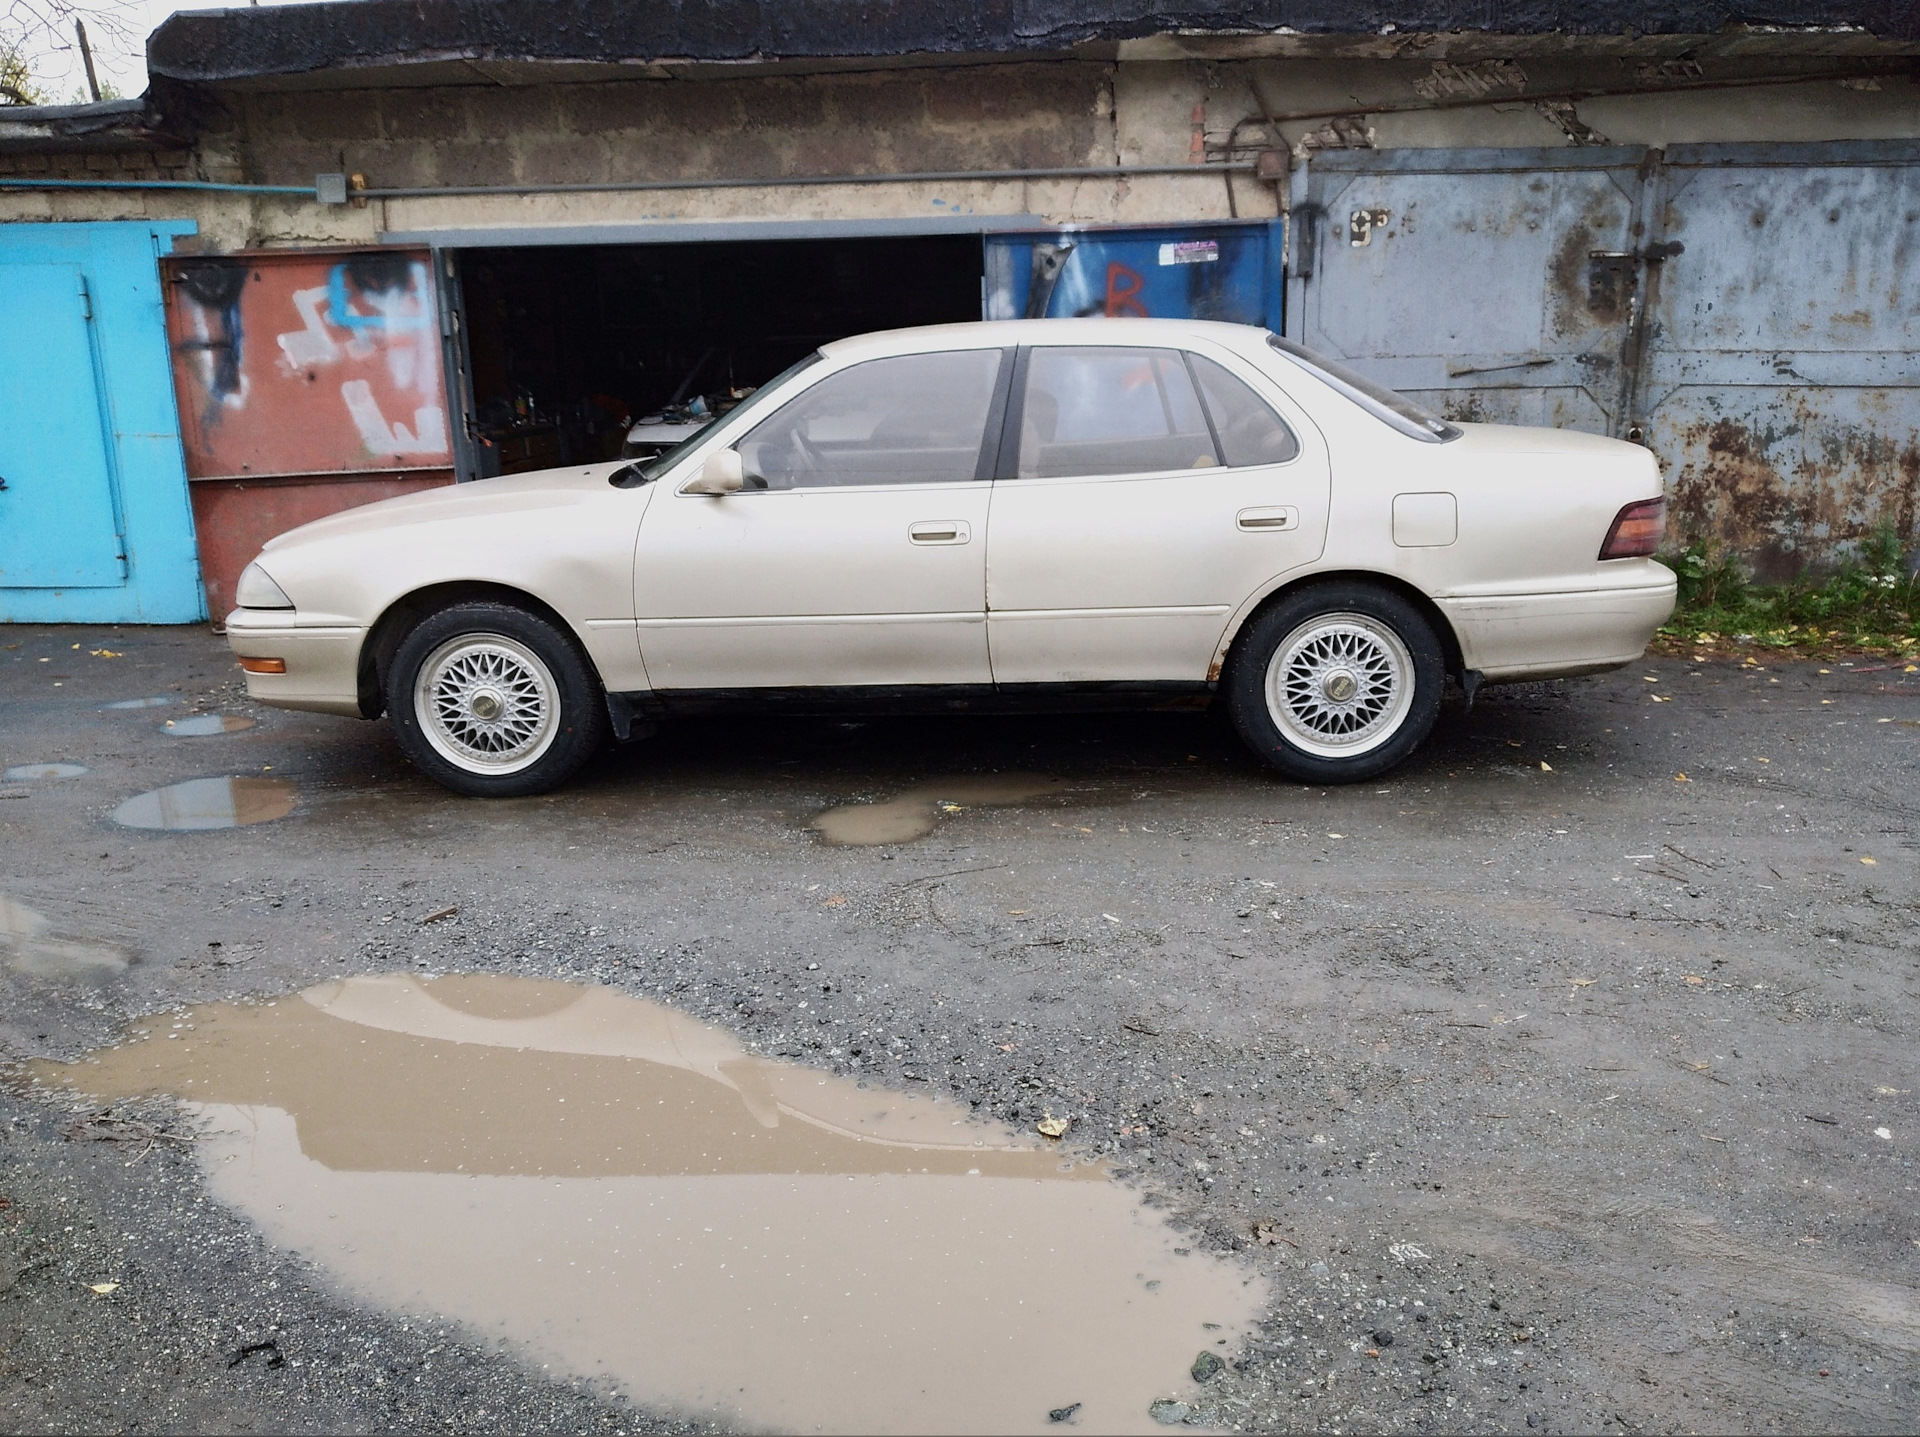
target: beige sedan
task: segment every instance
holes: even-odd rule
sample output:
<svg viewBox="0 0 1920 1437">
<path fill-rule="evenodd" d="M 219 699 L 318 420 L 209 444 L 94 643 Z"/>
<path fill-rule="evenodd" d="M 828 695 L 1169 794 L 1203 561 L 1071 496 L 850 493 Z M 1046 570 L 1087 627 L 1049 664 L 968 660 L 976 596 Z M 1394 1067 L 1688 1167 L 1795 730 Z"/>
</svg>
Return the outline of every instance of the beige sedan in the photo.
<svg viewBox="0 0 1920 1437">
<path fill-rule="evenodd" d="M 1659 467 L 1644 448 L 1574 432 L 1448 422 L 1262 329 L 1193 321 L 1076 319 L 968 324 L 869 335 L 828 344 L 701 433 L 645 464 L 606 464 L 477 482 L 355 509 L 276 537 L 242 577 L 227 632 L 255 698 L 270 704 L 393 721 L 404 749 L 424 771 L 463 794 L 527 795 L 560 785 L 607 739 L 639 736 L 660 716 L 777 702 L 788 712 L 1120 707 L 1222 701 L 1254 754 L 1304 782 L 1355 782 L 1393 767 L 1430 733 L 1448 674 L 1464 686 L 1603 671 L 1633 661 L 1673 608 L 1674 576 L 1652 559 L 1665 515 Z"/>
</svg>

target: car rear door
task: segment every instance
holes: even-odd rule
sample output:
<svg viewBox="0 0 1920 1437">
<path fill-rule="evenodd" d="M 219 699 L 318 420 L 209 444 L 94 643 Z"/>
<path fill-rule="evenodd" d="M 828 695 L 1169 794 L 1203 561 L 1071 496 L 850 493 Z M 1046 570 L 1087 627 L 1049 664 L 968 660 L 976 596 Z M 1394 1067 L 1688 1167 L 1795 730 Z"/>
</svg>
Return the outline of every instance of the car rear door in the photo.
<svg viewBox="0 0 1920 1437">
<path fill-rule="evenodd" d="M 1227 351 L 1197 344 L 1193 350 L 1142 347 L 1040 346 L 1022 351 L 993 506 L 987 550 L 988 634 L 996 685 L 1120 682 L 1204 683 L 1232 612 L 1273 578 L 1318 558 L 1324 540 L 1330 489 L 1329 456 L 1320 434 L 1259 370 Z"/>
<path fill-rule="evenodd" d="M 994 347 L 877 358 L 830 373 L 762 420 L 738 443 L 748 487 L 720 498 L 679 492 L 658 494 L 643 520 L 636 556 L 635 589 L 641 651 L 652 685 L 657 691 L 900 685 L 985 685 L 991 682 L 985 627 L 985 542 L 993 448 L 1010 378 L 1011 353 Z"/>
</svg>

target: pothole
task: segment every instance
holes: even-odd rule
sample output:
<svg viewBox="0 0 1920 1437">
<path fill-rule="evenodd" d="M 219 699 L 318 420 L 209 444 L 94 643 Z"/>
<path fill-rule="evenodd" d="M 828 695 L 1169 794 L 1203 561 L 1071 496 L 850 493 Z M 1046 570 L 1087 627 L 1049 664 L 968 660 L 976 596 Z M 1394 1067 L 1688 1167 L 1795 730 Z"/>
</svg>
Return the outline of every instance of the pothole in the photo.
<svg viewBox="0 0 1920 1437">
<path fill-rule="evenodd" d="M 135 796 L 120 804 L 111 814 L 112 821 L 128 828 L 171 831 L 190 831 L 222 829 L 274 821 L 291 813 L 299 797 L 296 785 L 286 780 L 239 776 L 189 780 Z"/>
<path fill-rule="evenodd" d="M 129 954 L 115 947 L 56 936 L 54 920 L 17 901 L 0 894 L 0 951 L 5 953 L 8 966 L 21 973 L 44 978 L 104 979 L 122 972 L 129 966 Z"/>
<path fill-rule="evenodd" d="M 254 726 L 256 721 L 249 717 L 215 713 L 188 716 L 182 719 L 165 721 L 161 731 L 172 737 L 209 736 L 246 730 Z"/>
<path fill-rule="evenodd" d="M 1065 781 L 1033 774 L 1007 774 L 937 780 L 918 784 L 887 800 L 839 805 L 821 812 L 809 824 L 827 843 L 840 846 L 872 846 L 910 842 L 928 835 L 942 817 L 971 807 L 1013 806 L 1066 791 Z"/>
<path fill-rule="evenodd" d="M 505 1340 L 534 1362 L 622 1383 L 634 1398 L 732 1427 L 858 1432 L 1029 1431 L 1078 1403 L 1077 1426 L 1096 1431 L 1153 1431 L 1150 1404 L 1184 1393 L 1197 1349 L 1227 1353 L 1265 1304 L 1263 1281 L 1223 1258 L 1175 1249 L 1176 1236 L 1136 1192 L 1033 1137 L 978 1122 L 949 1101 L 892 1094 L 817 1071 L 748 1056 L 727 1032 L 608 989 L 492 976 L 347 978 L 268 1005 L 214 1005 L 147 1021 L 127 1043 L 74 1065 L 35 1063 L 35 1076 L 103 1101 L 166 1093 L 186 1100 L 208 1129 L 195 1148 L 214 1193 L 363 1300 L 405 1312 L 429 1308 Z"/>
<path fill-rule="evenodd" d="M 175 701 L 173 696 L 161 695 L 143 697 L 111 702 L 100 706 L 105 710 L 129 710 L 161 707 L 172 705 Z"/>
<path fill-rule="evenodd" d="M 49 762 L 17 765 L 4 770 L 4 778 L 12 782 L 71 778 L 84 775 L 90 771 L 86 766 L 68 762 Z"/>
</svg>

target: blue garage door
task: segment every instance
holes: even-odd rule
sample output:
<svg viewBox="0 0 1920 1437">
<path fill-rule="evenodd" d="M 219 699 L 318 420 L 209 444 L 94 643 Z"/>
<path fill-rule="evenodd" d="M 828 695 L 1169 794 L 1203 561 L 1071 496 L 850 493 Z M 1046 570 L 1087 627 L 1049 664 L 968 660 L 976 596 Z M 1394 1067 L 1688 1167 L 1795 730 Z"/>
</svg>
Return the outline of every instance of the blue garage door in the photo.
<svg viewBox="0 0 1920 1437">
<path fill-rule="evenodd" d="M 143 222 L 0 223 L 0 311 L 9 338 L 0 355 L 0 623 L 185 623 L 205 616 L 163 313 L 158 256 L 197 228 L 193 221 L 159 220 Z"/>
<path fill-rule="evenodd" d="M 1281 328 L 1283 224 L 1274 220 L 1202 225 L 1065 229 L 988 235 L 986 240 L 984 318 L 997 319 L 1085 316 L 1179 318 L 1221 321 Z"/>
<path fill-rule="evenodd" d="M 126 566 L 103 422 L 91 304 L 81 268 L 68 264 L 0 264 L 0 308 L 13 332 L 32 341 L 0 352 L 0 471 L 0 588 L 66 588 L 118 586 L 126 579 Z"/>
</svg>

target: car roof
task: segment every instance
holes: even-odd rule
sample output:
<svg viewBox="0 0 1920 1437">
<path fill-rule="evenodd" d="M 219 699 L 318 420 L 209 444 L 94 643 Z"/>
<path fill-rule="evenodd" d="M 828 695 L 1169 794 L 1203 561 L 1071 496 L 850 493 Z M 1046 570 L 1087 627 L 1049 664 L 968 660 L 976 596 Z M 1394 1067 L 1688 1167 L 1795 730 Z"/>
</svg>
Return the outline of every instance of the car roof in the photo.
<svg viewBox="0 0 1920 1437">
<path fill-rule="evenodd" d="M 835 360 L 943 349 L 1042 344 L 1137 344 L 1168 347 L 1204 337 L 1231 344 L 1243 344 L 1251 337 L 1265 338 L 1267 331 L 1259 327 L 1210 321 L 1172 319 L 1089 317 L 980 321 L 880 331 L 843 338 L 821 346 L 822 356 Z"/>
</svg>

